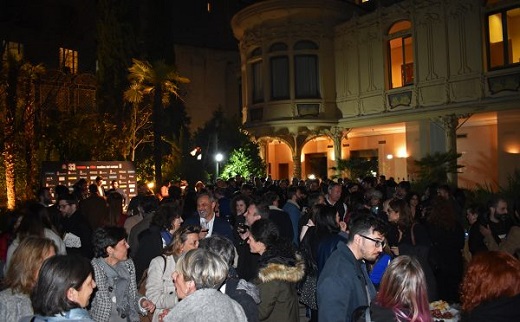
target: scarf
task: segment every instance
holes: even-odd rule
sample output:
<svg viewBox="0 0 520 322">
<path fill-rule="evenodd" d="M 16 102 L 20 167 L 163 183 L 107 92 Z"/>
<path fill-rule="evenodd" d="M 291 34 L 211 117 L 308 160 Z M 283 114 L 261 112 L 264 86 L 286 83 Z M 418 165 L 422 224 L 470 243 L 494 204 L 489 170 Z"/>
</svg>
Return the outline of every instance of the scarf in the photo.
<svg viewBox="0 0 520 322">
<path fill-rule="evenodd" d="M 107 277 L 108 285 L 108 291 L 112 294 L 110 294 L 112 299 L 115 298 L 115 302 L 118 314 L 122 317 L 129 316 L 130 311 L 129 294 L 130 279 L 131 277 L 129 270 L 125 262 L 119 262 L 114 266 L 110 266 L 103 258 L 98 258 L 100 266 L 105 273 Z"/>
</svg>

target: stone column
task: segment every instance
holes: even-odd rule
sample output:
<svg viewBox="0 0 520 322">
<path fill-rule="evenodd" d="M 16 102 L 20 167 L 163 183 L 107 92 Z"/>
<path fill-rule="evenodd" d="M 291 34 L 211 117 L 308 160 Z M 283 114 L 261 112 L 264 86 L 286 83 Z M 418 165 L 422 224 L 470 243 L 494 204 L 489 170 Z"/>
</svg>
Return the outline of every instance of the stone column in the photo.
<svg viewBox="0 0 520 322">
<path fill-rule="evenodd" d="M 453 114 L 452 115 L 448 115 L 441 118 L 442 123 L 445 131 L 446 141 L 446 152 L 452 152 L 457 153 L 457 142 L 456 133 L 458 125 L 458 117 Z M 447 177 L 449 182 L 453 184 L 458 184 L 458 175 L 455 171 L 450 173 L 447 173 Z M 456 169 L 457 163 L 457 159 L 454 159 L 451 164 L 450 168 Z"/>
<path fill-rule="evenodd" d="M 301 149 L 297 149 L 300 151 L 298 152 L 294 152 L 292 158 L 293 156 L 293 178 L 296 178 L 301 179 L 301 158 L 300 153 L 301 155 Z"/>
<path fill-rule="evenodd" d="M 301 158 L 302 148 L 305 143 L 306 138 L 307 140 L 307 135 L 296 134 L 292 134 L 293 142 L 292 150 L 293 168 L 293 177 L 300 179 L 302 178 L 302 167 Z"/>
</svg>

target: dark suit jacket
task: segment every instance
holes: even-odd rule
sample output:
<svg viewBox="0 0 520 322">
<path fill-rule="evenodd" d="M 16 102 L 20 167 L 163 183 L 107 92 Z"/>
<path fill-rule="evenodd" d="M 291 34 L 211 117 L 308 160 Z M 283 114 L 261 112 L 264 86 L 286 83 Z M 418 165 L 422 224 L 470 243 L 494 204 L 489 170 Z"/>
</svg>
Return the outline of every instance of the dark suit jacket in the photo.
<svg viewBox="0 0 520 322">
<path fill-rule="evenodd" d="M 234 241 L 233 233 L 231 225 L 224 219 L 223 219 L 219 217 L 215 217 L 212 234 L 219 235 L 229 238 L 232 241 Z M 183 222 L 183 226 L 191 225 L 200 227 L 200 221 L 199 216 L 190 216 Z"/>
<path fill-rule="evenodd" d="M 108 208 L 107 203 L 104 198 L 97 195 L 92 195 L 87 198 L 80 201 L 79 204 L 79 210 L 81 214 L 89 223 L 90 227 L 94 230 L 97 228 L 101 227 L 108 223 Z"/>
</svg>

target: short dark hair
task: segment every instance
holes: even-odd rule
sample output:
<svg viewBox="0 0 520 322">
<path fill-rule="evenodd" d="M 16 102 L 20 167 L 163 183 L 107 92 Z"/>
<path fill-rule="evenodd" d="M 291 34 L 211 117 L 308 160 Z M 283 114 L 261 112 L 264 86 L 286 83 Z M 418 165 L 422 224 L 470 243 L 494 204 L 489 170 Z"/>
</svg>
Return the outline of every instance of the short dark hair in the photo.
<svg viewBox="0 0 520 322">
<path fill-rule="evenodd" d="M 98 189 L 97 185 L 95 184 L 90 184 L 88 187 L 89 192 L 92 194 L 93 194 L 97 193 Z"/>
<path fill-rule="evenodd" d="M 56 195 L 58 198 L 59 200 L 59 196 L 69 193 L 69 188 L 67 186 L 63 185 L 57 185 L 54 189 L 54 191 Z"/>
<path fill-rule="evenodd" d="M 164 229 L 171 229 L 171 222 L 176 218 L 181 218 L 181 211 L 176 203 L 168 203 L 167 204 L 161 205 L 157 211 L 154 214 L 152 218 L 151 223 Z"/>
<path fill-rule="evenodd" d="M 211 202 L 215 202 L 217 201 L 214 196 L 210 191 L 203 191 L 205 192 L 198 193 L 196 199 L 198 202 L 198 199 L 202 197 L 207 196 L 210 201 Z"/>
<path fill-rule="evenodd" d="M 68 193 L 64 193 L 66 194 L 62 194 L 58 195 L 58 202 L 61 200 L 63 200 L 70 204 L 78 204 L 78 200 L 76 196 L 74 194 Z"/>
<path fill-rule="evenodd" d="M 371 230 L 379 232 L 384 235 L 386 232 L 386 224 L 382 220 L 371 214 L 360 213 L 355 215 L 351 219 L 349 223 L 349 243 L 353 241 L 356 234 L 363 235 L 370 234 Z"/>
<path fill-rule="evenodd" d="M 249 204 L 251 205 L 255 205 L 255 206 L 257 210 L 257 215 L 258 215 L 262 218 L 268 219 L 269 217 L 269 213 L 270 211 L 269 206 L 267 203 L 259 201 L 254 201 L 254 200 Z"/>
<path fill-rule="evenodd" d="M 278 200 L 280 199 L 279 195 L 275 192 L 274 191 L 270 191 L 266 193 L 265 193 L 263 197 L 264 202 L 269 205 L 272 205 L 274 201 Z"/>
<path fill-rule="evenodd" d="M 149 213 L 157 210 L 157 209 L 159 205 L 158 199 L 153 195 L 147 195 L 149 196 L 145 196 L 139 200 L 139 204 L 143 209 L 144 213 Z"/>
<path fill-rule="evenodd" d="M 274 245 L 278 242 L 280 235 L 279 229 L 278 229 L 277 225 L 268 219 L 262 218 L 254 222 L 250 228 L 250 232 L 253 237 L 256 241 L 261 242 L 266 246 L 266 249 Z"/>
<path fill-rule="evenodd" d="M 93 275 L 93 269 L 88 259 L 78 255 L 57 255 L 45 260 L 39 272 L 39 276 L 31 295 L 32 306 L 35 314 L 46 316 L 52 316 L 69 311 L 74 308 L 80 308 L 79 304 L 69 300 L 67 296 L 67 292 L 70 287 L 80 291 L 82 285 L 89 275 Z"/>
<path fill-rule="evenodd" d="M 290 186 L 287 190 L 287 197 L 288 199 L 292 199 L 292 198 L 297 192 L 298 191 L 302 192 L 300 193 L 305 193 L 305 189 L 303 187 L 299 186 Z"/>
<path fill-rule="evenodd" d="M 491 208 L 497 208 L 498 204 L 500 201 L 507 202 L 507 201 L 503 196 L 499 195 L 493 195 L 489 201 L 488 202 L 488 207 Z"/>
<path fill-rule="evenodd" d="M 94 250 L 94 257 L 99 257 L 104 258 L 108 257 L 107 247 L 114 247 L 122 240 L 127 238 L 126 232 L 124 228 L 115 226 L 107 226 L 96 229 L 93 234 L 92 242 Z"/>
<path fill-rule="evenodd" d="M 411 189 L 411 185 L 409 181 L 402 181 L 398 183 L 397 186 L 398 187 L 405 190 L 407 192 L 409 192 Z"/>
</svg>

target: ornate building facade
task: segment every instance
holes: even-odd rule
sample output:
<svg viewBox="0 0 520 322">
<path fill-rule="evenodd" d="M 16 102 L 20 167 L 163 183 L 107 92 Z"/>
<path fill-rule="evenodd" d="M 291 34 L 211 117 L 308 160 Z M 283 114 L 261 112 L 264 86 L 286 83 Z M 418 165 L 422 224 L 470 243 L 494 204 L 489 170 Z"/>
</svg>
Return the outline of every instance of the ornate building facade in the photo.
<svg viewBox="0 0 520 322">
<path fill-rule="evenodd" d="M 277 178 L 317 176 L 330 177 L 338 159 L 362 158 L 378 160 L 377 173 L 400 179 L 414 180 L 413 161 L 436 152 L 456 151 L 463 154 L 458 163 L 464 166 L 458 176 L 458 186 L 471 187 L 480 184 L 503 185 L 520 162 L 520 2 L 516 0 L 469 0 L 447 1 L 432 0 L 374 1 L 301 0 L 269 0 L 255 2 L 240 11 L 232 18 L 232 27 L 240 48 L 244 128 L 261 144 L 263 157 L 269 166 L 268 173 Z"/>
</svg>

